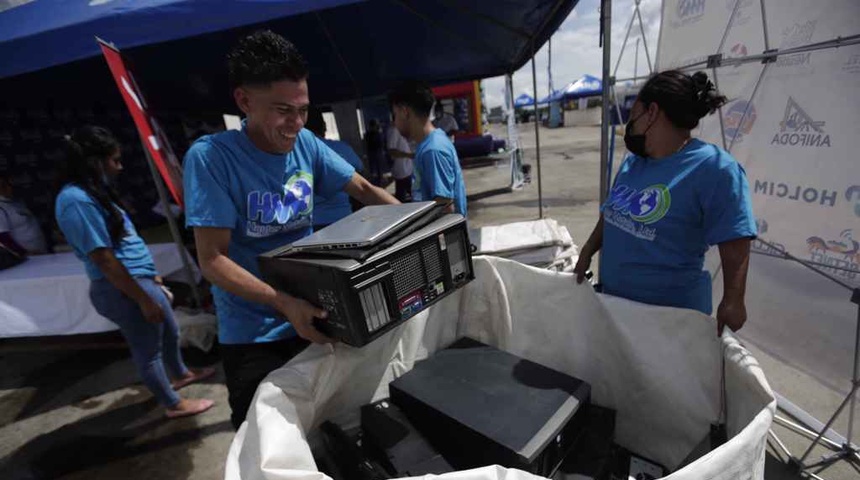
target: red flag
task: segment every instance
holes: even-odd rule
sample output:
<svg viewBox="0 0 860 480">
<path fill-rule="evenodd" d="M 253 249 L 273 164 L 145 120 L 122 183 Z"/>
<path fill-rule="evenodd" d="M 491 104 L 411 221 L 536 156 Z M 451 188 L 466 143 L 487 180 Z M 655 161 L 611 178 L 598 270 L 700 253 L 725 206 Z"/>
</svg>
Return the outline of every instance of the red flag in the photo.
<svg viewBox="0 0 860 480">
<path fill-rule="evenodd" d="M 144 98 L 132 74 L 118 49 L 106 42 L 97 39 L 123 99 L 133 119 L 142 141 L 174 200 L 180 207 L 184 208 L 182 184 L 182 171 L 181 166 L 168 141 L 166 136 L 156 120 L 149 111 Z"/>
</svg>

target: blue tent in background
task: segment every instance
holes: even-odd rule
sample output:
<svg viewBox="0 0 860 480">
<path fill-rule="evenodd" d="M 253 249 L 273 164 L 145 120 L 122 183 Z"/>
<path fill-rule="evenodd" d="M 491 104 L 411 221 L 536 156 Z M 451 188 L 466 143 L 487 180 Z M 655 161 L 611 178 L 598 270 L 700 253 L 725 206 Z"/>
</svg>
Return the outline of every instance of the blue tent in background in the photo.
<svg viewBox="0 0 860 480">
<path fill-rule="evenodd" d="M 563 90 L 563 97 L 566 99 L 575 99 L 602 95 L 602 83 L 601 79 L 586 74 L 579 79 L 565 87 Z"/>
<path fill-rule="evenodd" d="M 64 102 L 80 97 L 82 103 L 90 100 L 85 92 L 105 94 L 105 89 L 115 89 L 94 37 L 114 43 L 134 63 L 139 82 L 150 97 L 178 109 L 233 107 L 226 78 L 225 54 L 240 35 L 266 27 L 293 41 L 309 62 L 311 98 L 317 104 L 382 94 L 403 79 L 418 78 L 435 85 L 505 74 L 517 70 L 542 46 L 575 6 L 578 0 L 544 0 L 451 2 L 446 0 L 215 0 L 204 2 L 184 0 L 104 0 L 82 1 L 42 0 L 0 8 L 0 80 L 18 98 L 24 90 L 36 91 Z M 5 79 L 17 82 L 11 89 Z"/>
<path fill-rule="evenodd" d="M 542 105 L 563 100 L 564 98 L 564 90 L 555 90 L 550 94 L 538 101 L 539 105 Z"/>
<path fill-rule="evenodd" d="M 562 89 L 554 91 L 550 94 L 538 101 L 538 105 L 542 105 L 570 99 L 575 99 L 594 96 L 598 96 L 602 94 L 602 83 L 600 79 L 587 74 L 577 80 L 570 83 Z"/>
<path fill-rule="evenodd" d="M 514 99 L 514 108 L 519 108 L 534 105 L 534 98 L 526 93 L 524 93 Z"/>
</svg>

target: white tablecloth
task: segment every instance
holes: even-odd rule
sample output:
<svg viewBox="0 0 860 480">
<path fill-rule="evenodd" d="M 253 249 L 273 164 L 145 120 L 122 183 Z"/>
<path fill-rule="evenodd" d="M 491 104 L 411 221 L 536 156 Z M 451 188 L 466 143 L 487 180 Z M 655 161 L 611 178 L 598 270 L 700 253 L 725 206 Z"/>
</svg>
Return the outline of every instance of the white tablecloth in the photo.
<svg viewBox="0 0 860 480">
<path fill-rule="evenodd" d="M 89 281 L 86 275 L 83 263 L 76 258 L 72 252 L 51 255 L 33 256 L 21 265 L 0 272 L 0 338 L 63 335 L 104 332 L 118 329 L 115 325 L 99 315 L 92 306 L 89 297 Z M 178 281 L 185 281 L 181 256 L 174 243 L 148 245 L 158 272 L 165 277 L 172 275 Z M 195 271 L 195 275 L 199 281 L 199 273 Z"/>
</svg>

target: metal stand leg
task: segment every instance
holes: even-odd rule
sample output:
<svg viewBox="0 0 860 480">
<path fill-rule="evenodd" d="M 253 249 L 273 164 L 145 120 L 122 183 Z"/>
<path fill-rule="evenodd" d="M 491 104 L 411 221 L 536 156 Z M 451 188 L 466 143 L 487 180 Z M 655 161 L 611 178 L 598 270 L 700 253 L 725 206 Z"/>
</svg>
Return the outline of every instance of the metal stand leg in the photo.
<svg viewBox="0 0 860 480">
<path fill-rule="evenodd" d="M 860 289 L 854 289 L 851 301 L 858 305 L 857 322 L 855 336 L 854 364 L 852 378 L 852 388 L 839 407 L 803 455 L 799 458 L 793 458 L 788 462 L 795 466 L 799 472 L 813 474 L 811 470 L 816 469 L 815 474 L 819 473 L 836 462 L 843 460 L 847 462 L 856 470 L 860 471 L 860 450 L 853 443 L 853 427 L 857 392 L 860 387 Z M 849 406 L 849 421 L 845 443 L 833 454 L 823 457 L 820 461 L 810 464 L 804 463 L 816 445 L 820 444 L 825 433 L 834 423 L 846 406 Z"/>
</svg>

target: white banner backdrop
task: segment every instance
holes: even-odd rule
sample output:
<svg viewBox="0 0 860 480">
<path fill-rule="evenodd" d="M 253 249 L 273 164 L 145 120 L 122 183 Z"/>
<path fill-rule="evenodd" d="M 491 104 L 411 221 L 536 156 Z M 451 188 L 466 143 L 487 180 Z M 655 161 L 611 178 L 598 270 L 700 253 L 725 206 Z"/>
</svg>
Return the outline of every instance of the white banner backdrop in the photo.
<svg viewBox="0 0 860 480">
<path fill-rule="evenodd" d="M 768 50 L 782 51 L 860 34 L 860 0 L 664 0 L 657 62 L 658 70 L 678 68 L 691 72 L 704 69 L 730 101 L 719 114 L 706 118 L 695 135 L 728 149 L 746 169 L 762 241 L 754 244 L 757 253 L 774 254 L 786 251 L 854 288 L 860 287 L 860 132 L 860 44 L 776 56 L 770 63 L 758 61 L 708 68 L 708 56 L 721 53 L 723 61 L 761 54 Z M 754 254 L 749 280 L 748 301 L 750 321 L 740 336 L 818 378 L 824 384 L 843 393 L 849 389 L 858 308 L 849 302 L 851 292 L 796 263 Z M 715 280 L 715 303 L 720 298 L 722 277 Z"/>
</svg>

